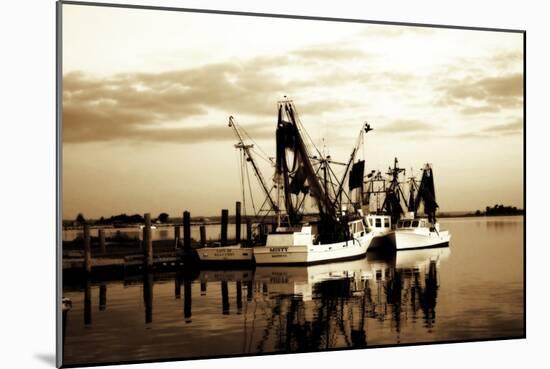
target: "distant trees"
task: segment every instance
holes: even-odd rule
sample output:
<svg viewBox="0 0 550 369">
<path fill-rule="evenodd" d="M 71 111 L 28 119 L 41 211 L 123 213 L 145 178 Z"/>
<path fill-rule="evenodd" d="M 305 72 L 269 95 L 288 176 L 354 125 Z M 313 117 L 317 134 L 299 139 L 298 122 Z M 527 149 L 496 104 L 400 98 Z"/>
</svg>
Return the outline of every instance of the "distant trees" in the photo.
<svg viewBox="0 0 550 369">
<path fill-rule="evenodd" d="M 74 221 L 67 221 L 67 225 L 80 226 L 88 222 L 91 224 L 102 225 L 125 226 L 123 225 L 144 224 L 144 219 L 142 215 L 138 214 L 129 215 L 124 213 L 106 218 L 102 216 L 97 220 L 86 220 L 83 214 L 79 213 Z M 169 214 L 164 212 L 161 212 L 156 219 L 157 223 L 167 223 L 170 221 Z"/>
<path fill-rule="evenodd" d="M 514 215 L 523 214 L 523 210 L 516 207 L 509 206 L 505 206 L 501 204 L 495 204 L 493 207 L 489 206 L 486 207 L 485 212 L 484 214 L 489 216 L 500 215 Z M 477 213 L 476 211 L 476 215 L 478 215 L 479 209 Z"/>
<path fill-rule="evenodd" d="M 140 214 L 128 215 L 124 213 L 118 215 L 112 216 L 108 218 L 101 217 L 97 222 L 97 224 L 108 225 L 116 225 L 135 224 L 144 223 L 144 218 Z"/>
<path fill-rule="evenodd" d="M 168 214 L 164 212 L 158 215 L 157 220 L 161 223 L 167 223 L 169 219 L 169 214 Z"/>
<path fill-rule="evenodd" d="M 87 221 L 86 220 L 83 215 L 82 213 L 79 213 L 76 218 L 75 221 L 75 222 L 79 224 L 83 224 Z"/>
</svg>

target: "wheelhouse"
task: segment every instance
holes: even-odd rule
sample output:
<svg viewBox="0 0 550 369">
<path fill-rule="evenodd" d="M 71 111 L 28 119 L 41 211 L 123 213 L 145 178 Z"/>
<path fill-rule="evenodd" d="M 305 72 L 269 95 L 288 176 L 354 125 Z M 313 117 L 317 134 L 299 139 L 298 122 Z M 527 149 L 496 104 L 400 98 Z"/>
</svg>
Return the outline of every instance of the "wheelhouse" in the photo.
<svg viewBox="0 0 550 369">
<path fill-rule="evenodd" d="M 390 217 L 388 216 L 382 216 L 368 215 L 365 220 L 367 224 L 367 226 L 371 229 L 378 229 L 391 228 L 391 224 Z"/>
<path fill-rule="evenodd" d="M 400 220 L 397 224 L 396 228 L 400 229 L 405 228 L 413 229 L 416 228 L 425 228 L 429 227 L 429 223 L 424 219 L 407 219 L 403 220 Z"/>
</svg>

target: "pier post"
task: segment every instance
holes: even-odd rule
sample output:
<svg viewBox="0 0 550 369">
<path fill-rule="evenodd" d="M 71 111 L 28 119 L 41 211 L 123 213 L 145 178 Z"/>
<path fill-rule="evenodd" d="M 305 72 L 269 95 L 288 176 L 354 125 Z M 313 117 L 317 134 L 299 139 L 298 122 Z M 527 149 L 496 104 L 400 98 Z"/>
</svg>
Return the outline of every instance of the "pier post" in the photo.
<svg viewBox="0 0 550 369">
<path fill-rule="evenodd" d="M 190 216 L 190 212 L 188 211 L 184 211 L 183 216 L 183 227 L 184 227 L 183 231 L 184 245 L 183 245 L 185 252 L 189 252 L 191 248 L 191 237 Z"/>
<path fill-rule="evenodd" d="M 106 252 L 105 237 L 104 229 L 99 229 L 98 232 L 99 244 L 101 253 L 105 253 Z"/>
<path fill-rule="evenodd" d="M 201 281 L 200 284 L 200 292 L 201 296 L 206 296 L 207 288 L 207 282 L 205 281 Z"/>
<path fill-rule="evenodd" d="M 235 224 L 235 234 L 236 244 L 239 244 L 241 241 L 241 202 L 237 200 L 236 205 Z"/>
<path fill-rule="evenodd" d="M 174 238 L 176 242 L 180 239 L 180 229 L 179 225 L 174 225 Z"/>
<path fill-rule="evenodd" d="M 230 307 L 228 289 L 228 285 L 227 281 L 221 281 L 222 304 L 222 314 L 225 315 L 229 315 L 230 313 Z"/>
<path fill-rule="evenodd" d="M 152 245 L 151 222 L 151 218 L 150 213 L 145 213 L 144 216 L 145 223 L 143 236 L 144 250 L 144 260 L 146 268 L 151 268 L 153 265 L 153 249 Z"/>
<path fill-rule="evenodd" d="M 188 277 L 184 279 L 184 319 L 186 323 L 190 323 L 191 322 L 192 312 L 192 280 Z"/>
<path fill-rule="evenodd" d="M 90 236 L 90 231 L 89 226 L 88 224 L 84 224 L 84 230 L 83 228 L 84 238 L 84 268 L 86 273 L 91 273 L 92 265 L 91 251 Z"/>
<path fill-rule="evenodd" d="M 181 274 L 178 272 L 175 277 L 175 299 L 180 299 L 181 297 Z"/>
<path fill-rule="evenodd" d="M 248 218 L 246 220 L 246 229 L 247 245 L 249 248 L 252 244 L 252 225 L 251 220 L 252 219 Z"/>
<path fill-rule="evenodd" d="M 92 302 L 91 283 L 90 279 L 87 277 L 85 282 L 84 291 L 84 324 L 89 326 L 92 322 Z"/>
<path fill-rule="evenodd" d="M 102 283 L 99 288 L 99 310 L 102 311 L 106 310 L 107 298 L 107 287 L 105 283 Z"/>
<path fill-rule="evenodd" d="M 221 245 L 226 247 L 227 243 L 228 215 L 228 210 L 226 209 L 222 209 L 221 216 Z"/>
<path fill-rule="evenodd" d="M 203 225 L 200 225 L 200 241 L 202 246 L 206 246 L 207 245 L 206 232 L 206 227 L 203 223 Z"/>
<path fill-rule="evenodd" d="M 152 323 L 153 319 L 153 290 L 154 278 L 153 274 L 149 272 L 145 272 L 143 276 L 143 296 L 145 308 L 145 323 L 147 324 Z"/>
<path fill-rule="evenodd" d="M 237 314 L 241 314 L 242 312 L 243 303 L 242 296 L 242 283 L 241 281 L 237 281 L 236 284 L 236 296 L 237 310 Z"/>
<path fill-rule="evenodd" d="M 247 300 L 248 302 L 252 301 L 254 293 L 254 288 L 253 281 L 251 280 L 247 282 Z"/>
</svg>

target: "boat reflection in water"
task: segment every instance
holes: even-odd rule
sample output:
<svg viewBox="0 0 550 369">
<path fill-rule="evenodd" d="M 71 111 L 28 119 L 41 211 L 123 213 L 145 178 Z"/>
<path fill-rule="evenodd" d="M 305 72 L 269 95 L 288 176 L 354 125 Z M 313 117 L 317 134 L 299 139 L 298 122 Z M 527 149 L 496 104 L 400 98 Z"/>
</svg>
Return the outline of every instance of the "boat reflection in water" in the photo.
<svg viewBox="0 0 550 369">
<path fill-rule="evenodd" d="M 65 293 L 73 300 L 73 308 L 66 318 L 67 338 L 64 355 L 67 362 L 76 363 L 90 362 L 100 351 L 105 362 L 113 361 L 123 353 L 125 359 L 134 360 L 164 357 L 189 358 L 215 355 L 232 355 L 282 352 L 300 352 L 375 346 L 387 343 L 422 342 L 435 326 L 439 287 L 438 270 L 441 261 L 448 257 L 450 249 L 433 249 L 399 251 L 386 256 L 367 253 L 367 257 L 360 260 L 308 266 L 259 266 L 255 269 L 182 271 L 176 273 L 156 274 L 147 273 L 116 282 L 86 283 L 73 291 L 67 285 Z"/>
<path fill-rule="evenodd" d="M 367 258 L 360 260 L 309 266 L 258 266 L 255 271 L 202 271 L 199 277 L 202 283 L 213 282 L 221 283 L 222 314 L 229 314 L 229 301 L 227 284 L 235 283 L 238 314 L 242 313 L 242 287 L 246 288 L 248 297 L 244 314 L 248 315 L 245 320 L 248 325 L 245 330 L 248 352 L 300 352 L 347 348 L 360 348 L 368 346 L 368 325 L 389 322 L 393 332 L 398 335 L 404 320 L 410 315 L 416 320 L 420 314 L 424 329 L 429 330 L 435 325 L 437 297 L 439 285 L 437 270 L 441 261 L 449 256 L 449 248 L 435 249 L 402 251 L 388 255 L 368 254 Z M 250 303 L 255 313 L 250 313 Z"/>
</svg>

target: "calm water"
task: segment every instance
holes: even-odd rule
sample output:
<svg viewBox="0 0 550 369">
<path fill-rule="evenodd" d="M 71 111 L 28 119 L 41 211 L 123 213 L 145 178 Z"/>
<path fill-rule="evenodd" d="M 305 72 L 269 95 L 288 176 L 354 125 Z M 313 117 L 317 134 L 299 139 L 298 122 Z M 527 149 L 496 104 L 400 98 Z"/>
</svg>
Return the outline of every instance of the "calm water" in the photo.
<svg viewBox="0 0 550 369">
<path fill-rule="evenodd" d="M 361 260 L 308 267 L 258 267 L 254 270 L 202 271 L 194 275 L 166 274 L 139 276 L 130 280 L 91 284 L 65 289 L 64 296 L 72 299 L 73 305 L 67 316 L 64 358 L 66 364 L 195 357 L 280 352 L 317 351 L 326 349 L 408 343 L 507 337 L 521 337 L 523 333 L 523 217 L 441 219 L 441 225 L 452 233 L 451 247 L 418 251 L 400 251 L 389 257 L 370 255 Z"/>
</svg>

